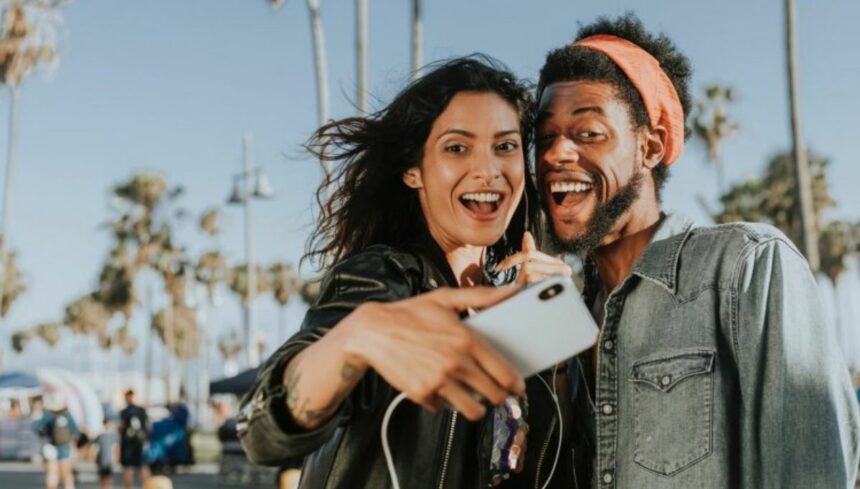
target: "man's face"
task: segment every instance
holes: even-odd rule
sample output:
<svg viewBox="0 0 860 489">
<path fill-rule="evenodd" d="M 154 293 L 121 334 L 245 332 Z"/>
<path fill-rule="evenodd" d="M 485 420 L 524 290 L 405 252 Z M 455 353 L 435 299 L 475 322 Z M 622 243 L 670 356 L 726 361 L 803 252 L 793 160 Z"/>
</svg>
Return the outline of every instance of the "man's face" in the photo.
<svg viewBox="0 0 860 489">
<path fill-rule="evenodd" d="M 545 88 L 538 105 L 537 154 L 537 178 L 544 206 L 551 219 L 556 243 L 565 252 L 584 253 L 618 239 L 620 231 L 629 218 L 629 210 L 638 199 L 645 176 L 641 139 L 633 126 L 628 109 L 613 87 L 607 83 L 591 81 L 556 82 Z"/>
</svg>

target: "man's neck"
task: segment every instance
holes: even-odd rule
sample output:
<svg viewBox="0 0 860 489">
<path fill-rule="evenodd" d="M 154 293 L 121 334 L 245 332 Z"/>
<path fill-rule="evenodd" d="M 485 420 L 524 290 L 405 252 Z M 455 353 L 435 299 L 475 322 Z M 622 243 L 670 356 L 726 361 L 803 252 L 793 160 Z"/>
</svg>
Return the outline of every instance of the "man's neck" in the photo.
<svg viewBox="0 0 860 489">
<path fill-rule="evenodd" d="M 595 249 L 591 254 L 604 287 L 608 293 L 615 289 L 631 272 L 634 266 L 650 242 L 658 226 L 660 219 L 659 207 L 641 216 L 632 217 L 617 233 L 617 238 Z"/>
</svg>

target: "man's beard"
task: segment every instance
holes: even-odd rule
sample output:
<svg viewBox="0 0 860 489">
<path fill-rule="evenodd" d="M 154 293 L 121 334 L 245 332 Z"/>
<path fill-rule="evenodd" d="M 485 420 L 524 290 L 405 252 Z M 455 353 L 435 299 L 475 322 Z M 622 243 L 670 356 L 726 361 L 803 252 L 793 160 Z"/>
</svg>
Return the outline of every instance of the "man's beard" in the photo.
<svg viewBox="0 0 860 489">
<path fill-rule="evenodd" d="M 604 203 L 598 203 L 590 223 L 584 234 L 569 240 L 564 240 L 556 234 L 554 224 L 551 226 L 552 230 L 548 233 L 551 246 L 558 252 L 583 256 L 589 253 L 599 246 L 604 237 L 613 230 L 618 220 L 629 210 L 639 197 L 643 179 L 642 173 L 638 173 L 612 197 Z M 594 190 L 597 195 L 601 194 L 601 189 L 596 185 Z"/>
</svg>

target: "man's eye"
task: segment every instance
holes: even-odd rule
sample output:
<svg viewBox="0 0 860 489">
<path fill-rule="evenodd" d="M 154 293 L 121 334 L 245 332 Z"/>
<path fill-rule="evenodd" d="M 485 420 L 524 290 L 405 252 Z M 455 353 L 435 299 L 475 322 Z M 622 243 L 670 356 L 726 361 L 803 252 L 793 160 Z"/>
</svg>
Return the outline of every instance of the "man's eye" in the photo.
<svg viewBox="0 0 860 489">
<path fill-rule="evenodd" d="M 447 152 L 456 153 L 462 153 L 466 151 L 466 147 L 464 145 L 460 144 L 453 144 L 445 147 L 445 151 Z"/>
<path fill-rule="evenodd" d="M 545 145 L 551 143 L 552 141 L 556 136 L 556 134 L 552 133 L 542 133 L 544 134 L 539 134 L 536 139 L 537 144 L 541 145 Z"/>
<path fill-rule="evenodd" d="M 579 134 L 580 137 L 584 139 L 594 139 L 600 137 L 602 134 L 598 132 L 592 131 L 581 131 Z"/>
</svg>

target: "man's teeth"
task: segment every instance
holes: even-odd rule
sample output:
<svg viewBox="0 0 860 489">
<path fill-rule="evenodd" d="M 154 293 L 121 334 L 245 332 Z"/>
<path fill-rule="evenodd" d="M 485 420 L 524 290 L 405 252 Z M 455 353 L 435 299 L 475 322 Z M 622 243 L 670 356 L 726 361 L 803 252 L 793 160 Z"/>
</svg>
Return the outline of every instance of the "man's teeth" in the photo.
<svg viewBox="0 0 860 489">
<path fill-rule="evenodd" d="M 550 185 L 550 191 L 553 193 L 582 192 L 587 191 L 594 187 L 591 184 L 579 182 L 555 182 Z"/>
<path fill-rule="evenodd" d="M 501 195 L 496 193 L 468 193 L 460 197 L 464 200 L 470 200 L 480 202 L 497 202 L 501 197 Z"/>
</svg>

